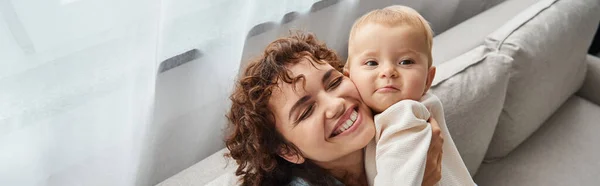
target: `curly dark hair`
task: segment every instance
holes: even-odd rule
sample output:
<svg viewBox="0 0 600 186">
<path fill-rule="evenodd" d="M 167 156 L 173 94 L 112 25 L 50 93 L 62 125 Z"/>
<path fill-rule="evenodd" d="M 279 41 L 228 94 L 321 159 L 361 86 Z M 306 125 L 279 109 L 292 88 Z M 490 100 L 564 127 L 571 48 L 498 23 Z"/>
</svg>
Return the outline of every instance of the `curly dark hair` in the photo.
<svg viewBox="0 0 600 186">
<path fill-rule="evenodd" d="M 242 185 L 247 186 L 270 185 L 284 185 L 289 183 L 293 177 L 298 177 L 313 185 L 333 185 L 337 182 L 329 173 L 308 160 L 301 164 L 290 163 L 277 154 L 282 150 L 288 151 L 283 153 L 288 153 L 300 155 L 300 150 L 281 135 L 275 128 L 275 120 L 273 114 L 268 105 L 269 100 L 273 90 L 278 86 L 277 82 L 282 81 L 286 83 L 294 83 L 303 76 L 291 77 L 287 68 L 291 64 L 296 64 L 303 58 L 311 58 L 314 63 L 323 64 L 328 63 L 338 70 L 341 70 L 341 63 L 336 53 L 321 42 L 312 34 L 308 33 L 297 32 L 287 37 L 277 39 L 268 45 L 260 57 L 251 60 L 244 72 L 240 77 L 231 96 L 232 105 L 227 117 L 229 121 L 228 134 L 225 142 L 229 152 L 226 156 L 233 158 L 239 166 L 236 171 L 236 175 L 241 177 Z"/>
</svg>

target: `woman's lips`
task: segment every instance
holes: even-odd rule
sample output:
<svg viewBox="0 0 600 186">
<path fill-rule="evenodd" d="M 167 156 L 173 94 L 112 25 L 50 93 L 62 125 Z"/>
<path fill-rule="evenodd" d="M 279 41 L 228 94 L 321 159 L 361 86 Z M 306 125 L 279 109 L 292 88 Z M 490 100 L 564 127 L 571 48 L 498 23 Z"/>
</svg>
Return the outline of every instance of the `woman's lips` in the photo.
<svg viewBox="0 0 600 186">
<path fill-rule="evenodd" d="M 350 119 L 351 115 L 357 108 L 357 106 L 352 106 L 346 110 L 344 114 L 342 115 L 338 121 L 338 122 L 334 127 L 332 131 L 330 132 L 330 136 L 333 136 L 335 132 L 335 131 L 339 130 L 340 127 L 345 124 L 346 121 Z"/>
<path fill-rule="evenodd" d="M 341 133 L 336 136 L 336 137 L 339 136 L 344 136 L 355 131 L 356 131 L 356 130 L 361 123 L 362 121 L 362 116 L 359 110 L 357 108 L 357 114 L 358 114 L 357 118 L 351 127 Z"/>
<path fill-rule="evenodd" d="M 334 138 L 342 136 L 345 136 L 357 130 L 358 126 L 360 125 L 362 121 L 362 117 L 363 117 L 359 108 L 358 107 L 354 107 L 356 108 L 352 109 L 357 111 L 357 117 L 355 121 L 354 121 L 352 126 L 346 130 L 336 135 L 332 136 Z"/>
</svg>

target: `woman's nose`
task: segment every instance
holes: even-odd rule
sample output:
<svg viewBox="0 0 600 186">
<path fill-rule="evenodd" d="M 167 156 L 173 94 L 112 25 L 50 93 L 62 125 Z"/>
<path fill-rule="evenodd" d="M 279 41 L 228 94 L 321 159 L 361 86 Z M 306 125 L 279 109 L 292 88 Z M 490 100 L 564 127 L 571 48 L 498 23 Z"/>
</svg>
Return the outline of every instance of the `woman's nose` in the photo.
<svg viewBox="0 0 600 186">
<path fill-rule="evenodd" d="M 336 118 L 340 116 L 344 113 L 345 110 L 344 105 L 344 99 L 339 97 L 336 97 L 334 98 L 331 97 L 327 99 L 327 103 L 325 115 L 327 119 L 332 119 Z"/>
</svg>

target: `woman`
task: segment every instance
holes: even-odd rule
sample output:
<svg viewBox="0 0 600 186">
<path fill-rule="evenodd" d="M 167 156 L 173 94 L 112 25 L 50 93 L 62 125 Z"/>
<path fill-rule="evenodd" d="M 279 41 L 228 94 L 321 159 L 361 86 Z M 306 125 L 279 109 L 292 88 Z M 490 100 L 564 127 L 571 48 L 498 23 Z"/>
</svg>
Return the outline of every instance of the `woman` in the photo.
<svg viewBox="0 0 600 186">
<path fill-rule="evenodd" d="M 235 174 L 241 177 L 242 185 L 367 185 L 364 167 L 364 159 L 363 150 L 375 135 L 372 112 L 362 101 L 354 84 L 340 73 L 341 67 L 337 55 L 323 44 L 317 41 L 313 35 L 299 33 L 293 36 L 276 40 L 267 46 L 263 54 L 249 64 L 231 96 L 232 106 L 228 116 L 230 123 L 230 133 L 226 141 L 226 146 L 230 151 L 229 156 L 236 160 L 238 167 Z M 441 178 L 439 158 L 441 154 L 442 139 L 436 122 L 432 121 L 434 133 L 428 156 L 423 185 L 433 185 Z M 346 124 L 351 127 L 339 131 L 339 126 Z"/>
</svg>

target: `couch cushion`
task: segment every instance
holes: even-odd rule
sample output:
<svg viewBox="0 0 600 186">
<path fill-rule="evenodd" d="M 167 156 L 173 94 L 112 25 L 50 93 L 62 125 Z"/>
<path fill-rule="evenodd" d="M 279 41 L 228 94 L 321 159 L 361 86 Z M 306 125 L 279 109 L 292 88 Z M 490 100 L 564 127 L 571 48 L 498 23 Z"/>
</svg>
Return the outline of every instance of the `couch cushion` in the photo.
<svg viewBox="0 0 600 186">
<path fill-rule="evenodd" d="M 519 185 L 597 185 L 600 181 L 600 162 L 598 158 L 600 154 L 600 145 L 598 145 L 598 133 L 600 129 L 600 106 L 594 104 L 577 96 L 573 96 L 541 127 L 527 140 L 505 158 L 489 164 L 482 164 L 477 174 L 474 178 L 479 185 L 492 186 Z"/>
<path fill-rule="evenodd" d="M 586 60 L 587 66 L 588 64 L 587 70 L 586 77 L 582 88 L 578 91 L 577 95 L 590 101 L 600 106 L 600 58 L 591 55 L 587 55 Z"/>
<path fill-rule="evenodd" d="M 487 10 L 449 29 L 433 38 L 433 45 L 432 49 L 433 63 L 436 66 L 469 51 L 478 46 L 483 44 L 485 37 L 500 27 L 520 12 L 536 2 L 538 0 L 519 0 L 517 1 L 506 1 Z"/>
<path fill-rule="evenodd" d="M 511 76 L 503 110 L 485 159 L 492 160 L 505 156 L 530 135 L 570 96 L 579 89 L 585 76 L 586 66 L 584 59 L 600 18 L 599 4 L 598 0 L 541 0 L 520 14 L 486 38 L 485 45 L 513 58 L 511 65 Z"/>
<path fill-rule="evenodd" d="M 443 104 L 445 115 L 445 119 L 452 138 L 471 175 L 475 174 L 484 156 L 496 126 L 502 107 L 508 82 L 508 62 L 511 60 L 505 56 L 494 53 L 490 53 L 483 45 L 442 64 L 437 67 L 437 73 L 432 86 L 432 92 L 439 97 Z"/>
</svg>

